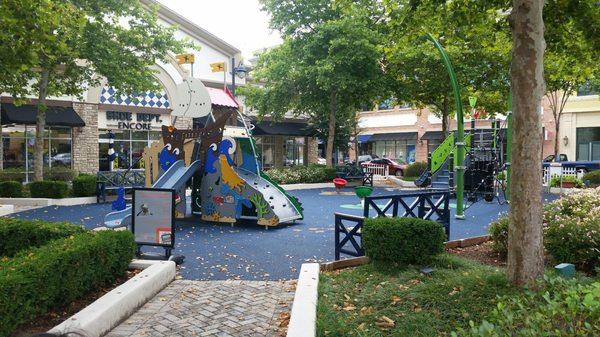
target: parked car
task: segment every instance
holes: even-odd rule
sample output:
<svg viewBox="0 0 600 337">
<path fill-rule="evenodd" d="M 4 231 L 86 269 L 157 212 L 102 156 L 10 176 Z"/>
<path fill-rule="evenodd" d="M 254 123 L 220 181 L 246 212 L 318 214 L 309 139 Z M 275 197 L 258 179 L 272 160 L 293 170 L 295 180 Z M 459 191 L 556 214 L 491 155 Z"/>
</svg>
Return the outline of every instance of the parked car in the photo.
<svg viewBox="0 0 600 337">
<path fill-rule="evenodd" d="M 368 166 L 370 164 L 387 165 L 388 167 L 388 174 L 398 176 L 403 176 L 404 172 L 408 166 L 406 163 L 400 163 L 390 159 L 386 158 L 382 158 L 380 159 L 376 159 L 369 161 L 368 161 L 361 163 L 361 166 L 364 167 Z"/>
<path fill-rule="evenodd" d="M 597 161 L 569 161 L 566 154 L 559 154 L 558 160 L 555 160 L 556 155 L 550 155 L 545 158 L 544 159 L 542 164 L 544 168 L 548 166 L 553 162 L 560 162 L 563 167 L 573 167 L 580 171 L 584 173 L 600 169 L 600 161 L 596 160 Z"/>
<path fill-rule="evenodd" d="M 59 153 L 52 157 L 51 158 L 52 163 L 55 164 L 59 165 L 70 166 L 71 164 L 71 154 L 69 153 Z"/>
<path fill-rule="evenodd" d="M 358 163 L 361 164 L 364 162 L 368 162 L 373 160 L 372 156 L 370 155 L 360 155 L 358 158 Z"/>
<path fill-rule="evenodd" d="M 326 164 L 326 159 L 324 158 L 319 157 L 317 160 L 317 164 L 322 165 L 326 165 L 327 163 Z"/>
</svg>

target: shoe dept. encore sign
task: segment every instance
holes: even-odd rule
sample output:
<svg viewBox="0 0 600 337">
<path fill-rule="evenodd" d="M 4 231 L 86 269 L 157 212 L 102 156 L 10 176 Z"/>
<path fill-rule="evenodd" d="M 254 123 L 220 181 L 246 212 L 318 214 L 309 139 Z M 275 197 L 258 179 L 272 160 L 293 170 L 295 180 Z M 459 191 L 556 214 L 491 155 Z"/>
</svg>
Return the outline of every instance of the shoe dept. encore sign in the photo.
<svg viewBox="0 0 600 337">
<path fill-rule="evenodd" d="M 154 126 L 154 128 L 160 128 L 162 124 L 161 114 L 139 113 L 124 112 L 112 111 L 106 111 L 106 118 L 107 124 L 116 124 L 118 129 L 129 130 L 152 130 Z"/>
</svg>

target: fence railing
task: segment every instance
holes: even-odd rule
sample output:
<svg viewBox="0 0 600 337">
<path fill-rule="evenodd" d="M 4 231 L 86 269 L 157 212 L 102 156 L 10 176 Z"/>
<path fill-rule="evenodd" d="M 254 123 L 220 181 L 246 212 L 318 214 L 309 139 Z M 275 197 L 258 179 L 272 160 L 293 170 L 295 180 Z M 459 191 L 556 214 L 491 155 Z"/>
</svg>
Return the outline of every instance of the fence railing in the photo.
<svg viewBox="0 0 600 337">
<path fill-rule="evenodd" d="M 370 173 L 374 175 L 381 176 L 388 176 L 389 174 L 389 169 L 388 165 L 378 164 L 363 164 L 363 168 L 365 172 Z"/>
<path fill-rule="evenodd" d="M 570 176 L 574 177 L 578 179 L 583 179 L 584 172 L 574 167 L 563 167 L 562 165 L 558 165 L 553 163 L 549 163 L 551 164 L 542 168 L 543 172 L 543 186 L 549 187 L 553 177 L 563 177 Z"/>
<path fill-rule="evenodd" d="M 361 232 L 363 221 L 375 212 L 375 216 L 392 217 L 411 217 L 440 222 L 444 227 L 447 238 L 450 238 L 450 210 L 449 205 L 450 197 L 450 193 L 446 191 L 442 191 L 383 196 L 366 197 L 362 217 L 339 213 L 335 213 L 335 260 L 339 260 L 341 253 L 352 256 L 360 256 L 364 255 Z M 377 204 L 383 200 L 384 204 Z"/>
</svg>

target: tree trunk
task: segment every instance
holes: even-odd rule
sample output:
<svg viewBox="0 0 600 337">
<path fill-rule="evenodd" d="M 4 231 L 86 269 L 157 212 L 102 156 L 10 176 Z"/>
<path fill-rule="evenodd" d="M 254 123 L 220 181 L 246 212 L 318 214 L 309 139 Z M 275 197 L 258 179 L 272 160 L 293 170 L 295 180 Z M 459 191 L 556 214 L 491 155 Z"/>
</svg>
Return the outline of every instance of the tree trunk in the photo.
<svg viewBox="0 0 600 337">
<path fill-rule="evenodd" d="M 0 170 L 2 170 L 4 169 L 3 164 L 3 156 L 4 152 L 3 141 L 3 134 L 1 116 L 1 99 L 0 101 Z M 0 97 L 1 98 L 1 95 Z"/>
<path fill-rule="evenodd" d="M 541 128 L 540 113 L 541 99 L 544 91 L 543 72 L 543 56 L 545 45 L 543 34 L 544 29 L 542 16 L 543 0 L 514 0 L 511 18 L 511 25 L 513 36 L 513 45 L 511 75 L 511 84 L 513 95 L 512 108 L 514 116 L 514 135 L 512 143 L 512 151 L 510 201 L 510 220 L 508 240 L 508 277 L 511 283 L 519 286 L 529 284 L 543 275 L 542 216 L 542 173 L 540 168 L 539 155 L 541 148 Z"/>
<path fill-rule="evenodd" d="M 335 135 L 336 120 L 337 100 L 337 95 L 335 91 L 331 93 L 330 100 L 329 118 L 328 133 L 326 148 L 326 163 L 328 167 L 334 167 L 333 159 L 333 155 Z"/>
<path fill-rule="evenodd" d="M 36 128 L 34 152 L 34 181 L 43 181 L 43 169 L 44 139 L 44 134 L 46 114 L 46 99 L 48 82 L 49 72 L 43 69 L 38 86 L 39 93 L 38 100 L 38 107 L 36 119 Z"/>
<path fill-rule="evenodd" d="M 448 136 L 449 132 L 449 120 L 448 101 L 448 97 L 444 96 L 443 102 L 442 115 L 442 127 L 443 137 L 444 139 Z"/>
<path fill-rule="evenodd" d="M 554 147 L 555 161 L 559 161 L 560 157 L 559 150 L 559 139 L 560 121 L 560 117 L 555 120 L 555 128 Z"/>
</svg>

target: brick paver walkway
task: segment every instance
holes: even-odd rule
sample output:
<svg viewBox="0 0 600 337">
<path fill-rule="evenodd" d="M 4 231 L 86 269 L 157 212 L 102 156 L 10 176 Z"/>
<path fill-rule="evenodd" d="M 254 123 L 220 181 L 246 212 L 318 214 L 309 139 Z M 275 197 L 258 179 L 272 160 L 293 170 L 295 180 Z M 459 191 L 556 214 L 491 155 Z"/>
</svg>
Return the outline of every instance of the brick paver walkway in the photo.
<svg viewBox="0 0 600 337">
<path fill-rule="evenodd" d="M 203 281 L 175 280 L 124 322 L 111 331 L 106 337 L 133 337 L 220 336 L 279 336 L 286 334 L 280 326 L 282 318 L 284 321 L 291 309 L 295 288 L 294 281 L 277 282 L 228 280 L 224 281 Z"/>
</svg>

